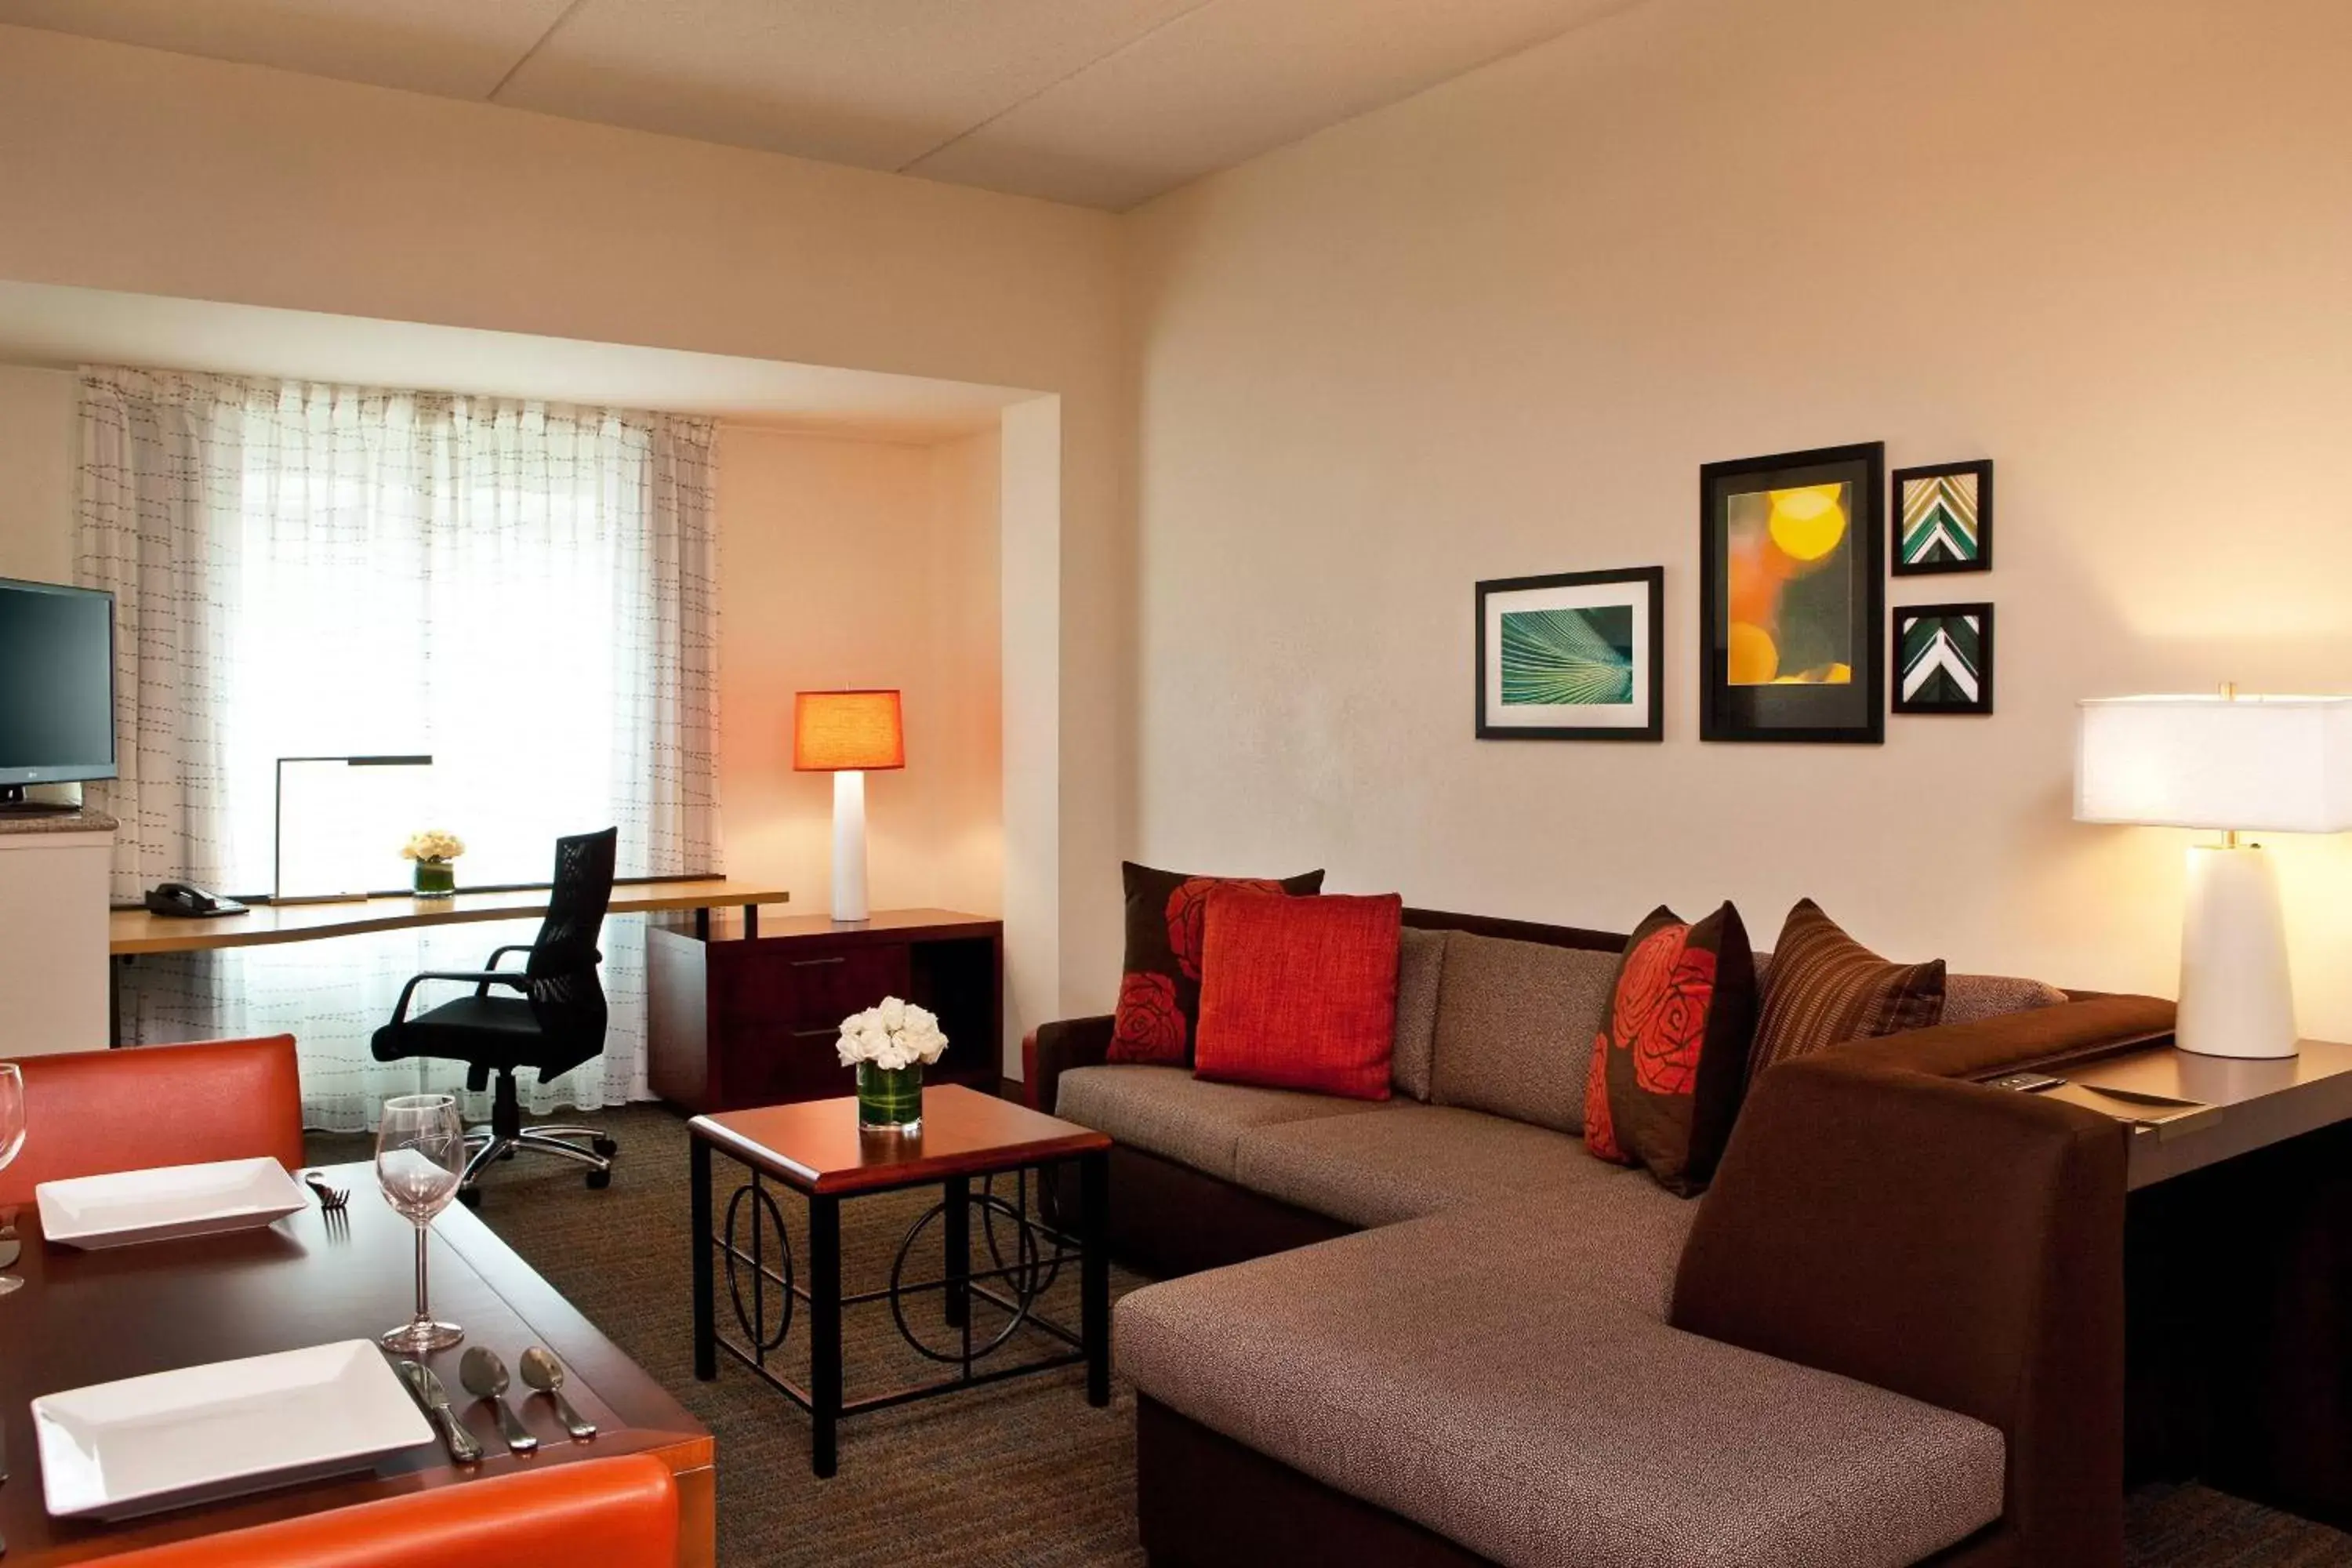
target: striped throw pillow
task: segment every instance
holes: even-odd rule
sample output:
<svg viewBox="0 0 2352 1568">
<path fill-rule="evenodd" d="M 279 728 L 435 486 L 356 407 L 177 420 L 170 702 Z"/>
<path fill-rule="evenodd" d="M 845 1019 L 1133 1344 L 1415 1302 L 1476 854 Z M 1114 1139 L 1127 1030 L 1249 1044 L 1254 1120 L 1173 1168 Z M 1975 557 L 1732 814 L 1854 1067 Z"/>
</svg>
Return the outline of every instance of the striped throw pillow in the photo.
<svg viewBox="0 0 2352 1568">
<path fill-rule="evenodd" d="M 1849 1040 L 1881 1037 L 1937 1025 L 1944 1010 L 1946 967 L 1942 959 L 1914 964 L 1890 963 L 1854 941 L 1811 900 L 1803 900 L 1790 911 L 1767 971 L 1748 1068 L 1749 1079 L 1771 1065 Z"/>
</svg>

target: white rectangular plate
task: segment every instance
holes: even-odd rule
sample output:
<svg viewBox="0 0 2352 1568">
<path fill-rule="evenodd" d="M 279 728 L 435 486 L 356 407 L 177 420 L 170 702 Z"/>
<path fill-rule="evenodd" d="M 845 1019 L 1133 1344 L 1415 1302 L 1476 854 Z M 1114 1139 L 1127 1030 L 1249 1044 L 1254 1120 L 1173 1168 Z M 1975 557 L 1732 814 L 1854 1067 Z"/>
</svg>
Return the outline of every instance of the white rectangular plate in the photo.
<svg viewBox="0 0 2352 1568">
<path fill-rule="evenodd" d="M 373 1342 L 355 1340 L 247 1359 L 206 1364 L 46 1395 L 31 1401 L 46 1502 L 53 1516 L 119 1520 L 369 1467 L 384 1454 L 435 1440 L 433 1429 Z"/>
<path fill-rule="evenodd" d="M 306 1206 L 304 1192 L 276 1160 L 264 1157 L 124 1172 L 39 1184 L 35 1190 L 45 1239 L 88 1250 L 258 1227 Z"/>
</svg>

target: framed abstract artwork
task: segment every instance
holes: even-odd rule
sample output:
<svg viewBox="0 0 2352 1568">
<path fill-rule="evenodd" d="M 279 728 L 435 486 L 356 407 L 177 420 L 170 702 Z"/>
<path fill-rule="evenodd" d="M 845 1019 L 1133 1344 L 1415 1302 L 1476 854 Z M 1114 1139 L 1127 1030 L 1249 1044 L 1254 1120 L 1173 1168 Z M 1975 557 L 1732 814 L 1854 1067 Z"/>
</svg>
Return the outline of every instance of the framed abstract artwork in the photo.
<svg viewBox="0 0 2352 1568">
<path fill-rule="evenodd" d="M 1989 459 L 1902 468 L 1892 476 L 1895 494 L 1892 572 L 1897 576 L 1989 571 L 1992 564 L 1993 465 Z"/>
<path fill-rule="evenodd" d="M 1707 464 L 1701 473 L 1701 737 L 1703 741 L 1882 743 L 1885 737 L 1885 477 L 1883 444 L 1871 443 Z"/>
<path fill-rule="evenodd" d="M 1476 584 L 1476 736 L 1480 739 L 1658 741 L 1663 740 L 1663 567 L 1651 567 L 1486 581 Z"/>
<path fill-rule="evenodd" d="M 1990 602 L 1897 607 L 1894 612 L 1894 711 L 1898 714 L 1990 714 L 1993 710 L 1994 606 Z"/>
</svg>

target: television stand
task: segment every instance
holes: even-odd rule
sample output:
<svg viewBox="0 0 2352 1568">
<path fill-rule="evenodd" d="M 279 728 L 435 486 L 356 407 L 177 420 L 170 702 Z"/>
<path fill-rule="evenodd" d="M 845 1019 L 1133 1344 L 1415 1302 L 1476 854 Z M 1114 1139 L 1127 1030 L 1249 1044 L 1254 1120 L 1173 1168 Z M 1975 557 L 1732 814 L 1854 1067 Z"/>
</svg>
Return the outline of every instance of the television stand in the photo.
<svg viewBox="0 0 2352 1568">
<path fill-rule="evenodd" d="M 50 802 L 35 802 L 27 799 L 26 786 L 21 784 L 0 784 L 0 815 L 14 816 L 47 816 L 77 814 L 83 808 L 79 805 Z"/>
</svg>

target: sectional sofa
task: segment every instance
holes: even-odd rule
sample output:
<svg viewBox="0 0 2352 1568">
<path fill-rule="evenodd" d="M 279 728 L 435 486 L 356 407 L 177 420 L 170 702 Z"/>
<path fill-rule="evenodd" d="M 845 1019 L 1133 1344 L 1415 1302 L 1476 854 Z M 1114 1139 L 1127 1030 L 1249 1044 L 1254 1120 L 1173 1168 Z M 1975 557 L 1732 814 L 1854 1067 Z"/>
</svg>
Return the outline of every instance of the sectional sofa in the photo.
<svg viewBox="0 0 2352 1568">
<path fill-rule="evenodd" d="M 1970 1081 L 1993 1070 L 2165 1036 L 2172 1009 L 2153 998 L 2071 995 L 2031 980 L 1952 975 L 1939 1027 L 1838 1047 L 1759 1075 L 1708 1194 L 1685 1200 L 1582 1149 L 1584 1072 L 1624 939 L 1607 933 L 1408 910 L 1399 978 L 1392 1100 L 1377 1103 L 1205 1082 L 1177 1068 L 1108 1065 L 1108 1017 L 1046 1025 L 1028 1043 L 1032 1100 L 1112 1136 L 1113 1245 L 1159 1282 L 1129 1294 L 1114 1318 L 1117 1364 L 1138 1391 L 1140 1536 L 1154 1568 L 1342 1563 L 1657 1568 L 1691 1564 L 2114 1564 L 2121 1563 L 2124 1129 L 2095 1113 Z"/>
</svg>

